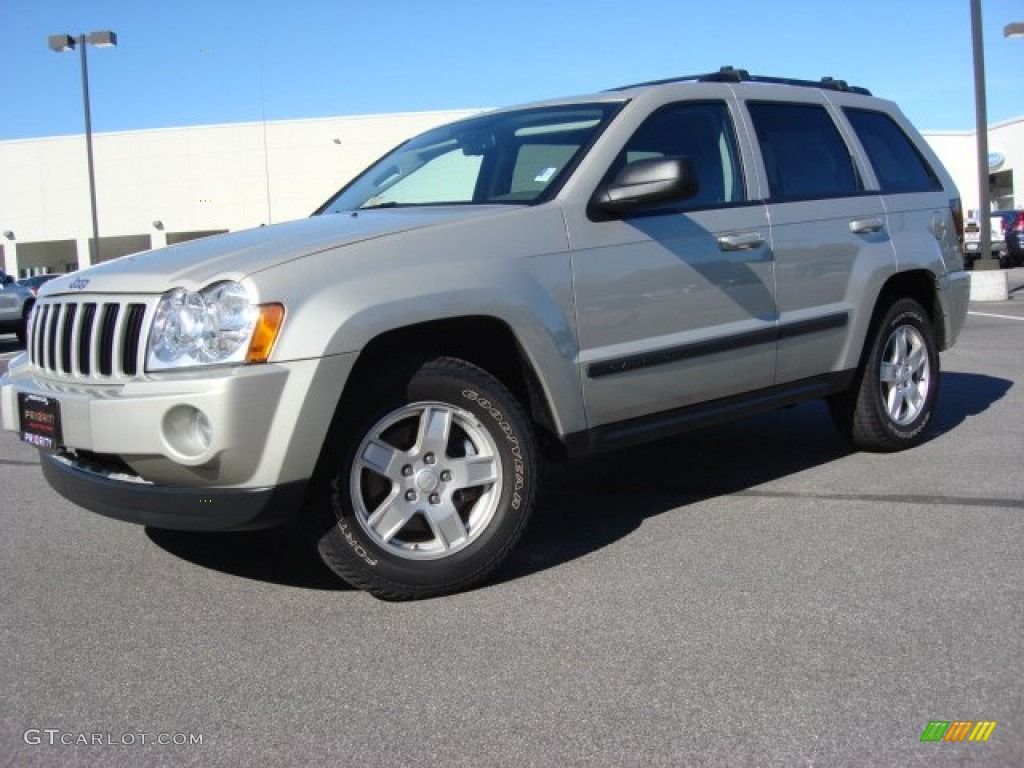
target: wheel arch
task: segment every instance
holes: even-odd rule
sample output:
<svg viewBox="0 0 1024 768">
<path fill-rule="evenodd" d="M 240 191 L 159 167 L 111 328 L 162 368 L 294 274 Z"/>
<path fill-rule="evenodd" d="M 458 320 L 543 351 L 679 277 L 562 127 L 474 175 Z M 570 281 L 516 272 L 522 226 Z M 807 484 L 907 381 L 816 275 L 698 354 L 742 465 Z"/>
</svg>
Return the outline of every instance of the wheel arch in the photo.
<svg viewBox="0 0 1024 768">
<path fill-rule="evenodd" d="M 870 328 L 869 339 L 888 307 L 895 301 L 902 298 L 909 298 L 920 304 L 929 317 L 935 336 L 936 345 L 939 350 L 948 349 L 946 326 L 944 319 L 944 310 L 939 296 L 940 292 L 935 275 L 927 269 L 917 269 L 897 273 L 888 278 L 880 290 L 873 312 Z"/>
<path fill-rule="evenodd" d="M 343 410 L 347 399 L 376 369 L 405 360 L 411 369 L 432 358 L 443 356 L 461 359 L 485 370 L 504 384 L 520 402 L 533 423 L 542 451 L 551 456 L 560 456 L 562 443 L 559 437 L 558 420 L 549 394 L 545 389 L 535 366 L 511 327 L 501 319 L 484 315 L 470 315 L 422 322 L 385 331 L 371 339 L 362 349 L 350 374 L 339 403 L 339 409 Z"/>
</svg>

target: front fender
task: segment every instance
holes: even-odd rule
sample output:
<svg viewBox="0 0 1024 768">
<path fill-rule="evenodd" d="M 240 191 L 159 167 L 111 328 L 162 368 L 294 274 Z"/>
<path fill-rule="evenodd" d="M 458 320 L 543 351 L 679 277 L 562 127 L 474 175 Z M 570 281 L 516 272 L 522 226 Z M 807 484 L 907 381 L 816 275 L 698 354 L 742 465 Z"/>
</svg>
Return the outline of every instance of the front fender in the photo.
<svg viewBox="0 0 1024 768">
<path fill-rule="evenodd" d="M 314 255 L 253 276 L 262 301 L 283 301 L 287 314 L 272 360 L 300 359 L 358 352 L 381 334 L 434 321 L 473 316 L 491 317 L 509 326 L 537 375 L 558 431 L 563 434 L 584 428 L 585 420 L 576 364 L 578 345 L 573 318 L 571 269 L 564 223 L 559 207 L 552 205 L 513 209 L 490 217 L 454 222 L 386 237 Z"/>
</svg>

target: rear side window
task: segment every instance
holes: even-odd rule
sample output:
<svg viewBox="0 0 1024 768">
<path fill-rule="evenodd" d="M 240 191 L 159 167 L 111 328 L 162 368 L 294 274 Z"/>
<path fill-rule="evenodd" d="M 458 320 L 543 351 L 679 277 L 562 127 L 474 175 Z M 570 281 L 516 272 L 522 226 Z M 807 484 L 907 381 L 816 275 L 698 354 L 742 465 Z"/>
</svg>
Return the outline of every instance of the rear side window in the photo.
<svg viewBox="0 0 1024 768">
<path fill-rule="evenodd" d="M 776 200 L 792 200 L 847 196 L 861 192 L 861 186 L 848 149 L 832 119 L 825 108 L 817 105 L 773 103 L 749 103 L 748 107 L 760 146 L 768 177 L 771 199 Z"/>
<path fill-rule="evenodd" d="M 845 113 L 866 152 L 878 178 L 882 191 L 895 193 L 928 191 L 941 189 L 941 182 L 910 139 L 891 117 L 881 112 L 851 108 L 843 108 Z"/>
</svg>

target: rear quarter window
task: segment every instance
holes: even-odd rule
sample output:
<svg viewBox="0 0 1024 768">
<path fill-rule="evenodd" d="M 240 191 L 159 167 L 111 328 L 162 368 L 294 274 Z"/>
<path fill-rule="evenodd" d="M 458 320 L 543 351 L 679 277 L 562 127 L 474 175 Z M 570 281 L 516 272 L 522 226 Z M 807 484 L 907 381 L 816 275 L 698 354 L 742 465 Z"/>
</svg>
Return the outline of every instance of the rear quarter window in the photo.
<svg viewBox="0 0 1024 768">
<path fill-rule="evenodd" d="M 932 191 L 942 189 L 941 182 L 911 140 L 891 117 L 881 112 L 847 107 L 843 110 L 863 147 L 874 169 L 883 192 L 892 193 Z"/>
</svg>

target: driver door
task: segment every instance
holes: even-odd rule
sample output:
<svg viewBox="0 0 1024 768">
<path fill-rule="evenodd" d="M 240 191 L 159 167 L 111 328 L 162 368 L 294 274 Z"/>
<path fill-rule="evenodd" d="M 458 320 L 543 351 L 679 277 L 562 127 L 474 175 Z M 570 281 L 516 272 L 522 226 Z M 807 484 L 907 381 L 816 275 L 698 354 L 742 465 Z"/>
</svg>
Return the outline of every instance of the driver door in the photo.
<svg viewBox="0 0 1024 768">
<path fill-rule="evenodd" d="M 604 178 L 607 183 L 628 162 L 658 156 L 688 156 L 696 169 L 699 189 L 694 197 L 619 218 L 600 218 L 582 211 L 568 212 L 580 350 L 580 372 L 589 428 L 632 419 L 770 386 L 774 378 L 777 314 L 767 212 L 762 202 L 749 202 L 730 110 L 723 101 L 672 104 L 653 113 L 628 141 Z"/>
</svg>

